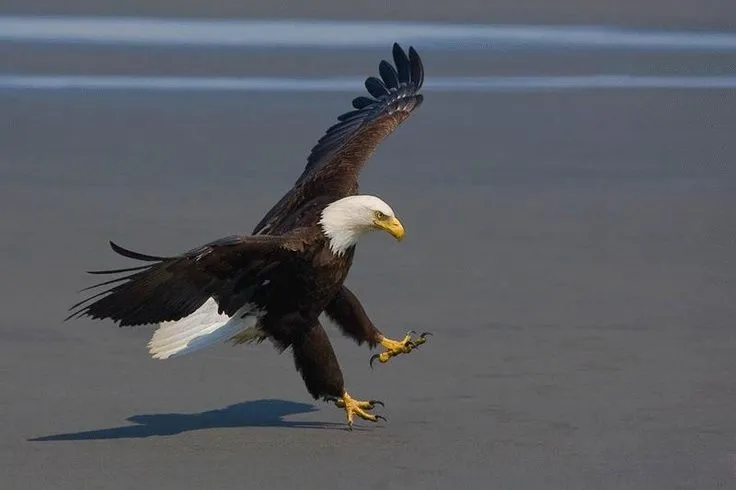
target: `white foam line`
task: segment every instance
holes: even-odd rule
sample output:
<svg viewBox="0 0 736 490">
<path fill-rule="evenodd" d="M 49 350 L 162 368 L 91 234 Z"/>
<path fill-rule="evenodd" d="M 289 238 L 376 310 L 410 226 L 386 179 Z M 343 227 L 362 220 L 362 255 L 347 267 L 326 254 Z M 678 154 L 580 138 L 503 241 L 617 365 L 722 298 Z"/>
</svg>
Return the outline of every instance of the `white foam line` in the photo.
<svg viewBox="0 0 736 490">
<path fill-rule="evenodd" d="M 215 77 L 78 76 L 52 75 L 0 75 L 0 90 L 23 90 L 148 91 L 216 91 L 315 92 L 346 92 L 359 94 L 364 92 L 363 78 L 322 78 L 308 79 L 261 77 L 231 78 Z M 585 75 L 579 76 L 451 77 L 436 77 L 425 79 L 425 90 L 448 92 L 485 91 L 522 91 L 600 89 L 731 89 L 736 88 L 736 76 L 646 76 L 624 75 Z"/>
<path fill-rule="evenodd" d="M 406 44 L 412 43 L 424 48 L 432 46 L 461 48 L 528 47 L 551 46 L 566 47 L 697 50 L 736 50 L 736 31 L 714 32 L 640 30 L 595 26 L 490 25 L 410 22 L 276 20 L 167 19 L 154 18 L 108 17 L 0 16 L 0 41 L 68 43 L 187 46 L 326 47 L 336 48 L 379 47 L 383 48 L 395 41 Z"/>
</svg>

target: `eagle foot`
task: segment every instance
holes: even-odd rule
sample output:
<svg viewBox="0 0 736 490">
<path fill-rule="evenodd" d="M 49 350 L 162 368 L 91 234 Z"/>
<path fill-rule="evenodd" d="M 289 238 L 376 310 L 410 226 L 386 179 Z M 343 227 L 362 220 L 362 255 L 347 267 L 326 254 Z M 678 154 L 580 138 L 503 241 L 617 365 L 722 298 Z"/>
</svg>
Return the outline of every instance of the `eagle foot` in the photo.
<svg viewBox="0 0 736 490">
<path fill-rule="evenodd" d="M 367 410 L 372 410 L 377 405 L 385 406 L 383 402 L 379 400 L 373 400 L 363 401 L 354 399 L 345 391 L 340 398 L 332 397 L 325 398 L 326 400 L 334 402 L 337 407 L 345 410 L 349 430 L 352 430 L 353 422 L 355 415 L 365 420 L 376 422 L 380 420 L 388 421 L 385 417 L 368 412 Z"/>
<path fill-rule="evenodd" d="M 371 356 L 370 361 L 371 368 L 373 367 L 373 363 L 376 359 L 381 363 L 386 363 L 393 357 L 403 354 L 409 353 L 423 344 L 427 341 L 427 337 L 433 335 L 429 332 L 424 332 L 417 337 L 412 338 L 412 335 L 416 335 L 416 332 L 412 330 L 408 332 L 404 338 L 400 341 L 392 340 L 382 336 L 379 344 L 387 350 L 381 353 Z"/>
</svg>

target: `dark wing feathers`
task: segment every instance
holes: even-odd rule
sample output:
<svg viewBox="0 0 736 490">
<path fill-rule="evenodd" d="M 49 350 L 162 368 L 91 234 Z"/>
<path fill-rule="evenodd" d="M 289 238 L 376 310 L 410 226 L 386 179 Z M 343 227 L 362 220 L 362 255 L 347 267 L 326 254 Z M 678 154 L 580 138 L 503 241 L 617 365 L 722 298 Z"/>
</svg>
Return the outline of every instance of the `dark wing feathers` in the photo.
<svg viewBox="0 0 736 490">
<path fill-rule="evenodd" d="M 384 82 L 386 87 L 390 90 L 394 90 L 398 89 L 399 85 L 398 73 L 394 67 L 386 60 L 382 60 L 379 65 L 379 71 L 380 75 Z"/>
<path fill-rule="evenodd" d="M 125 257 L 143 261 L 150 261 L 152 262 L 166 260 L 170 257 L 162 257 L 156 256 L 146 255 L 129 250 L 122 247 L 110 241 L 110 245 L 113 250 L 117 253 Z"/>
<path fill-rule="evenodd" d="M 262 273 L 269 270 L 279 263 L 286 254 L 302 250 L 306 242 L 307 236 L 297 232 L 286 236 L 234 236 L 221 239 L 173 257 L 156 257 L 127 250 L 111 242 L 114 251 L 125 257 L 151 262 L 145 266 L 92 272 L 96 274 L 117 274 L 123 272 L 133 273 L 93 285 L 83 290 L 114 285 L 72 306 L 67 320 L 84 316 L 99 319 L 108 318 L 118 322 L 120 326 L 140 325 L 180 319 L 194 312 L 212 296 L 217 301 L 221 311 L 231 315 L 249 299 L 240 294 L 249 283 L 262 279 Z"/>
<path fill-rule="evenodd" d="M 375 100 L 364 96 L 360 96 L 353 99 L 352 104 L 355 109 L 362 109 L 366 107 L 375 103 Z"/>
<path fill-rule="evenodd" d="M 393 47 L 393 55 L 396 69 L 386 60 L 379 62 L 379 73 L 382 79 L 372 76 L 368 77 L 365 82 L 366 88 L 373 99 L 363 96 L 356 97 L 351 105 L 358 111 L 351 111 L 338 117 L 338 121 L 344 121 L 344 117 L 359 115 L 360 125 L 353 128 L 348 137 L 339 131 L 342 125 L 338 123 L 330 127 L 313 148 L 304 171 L 298 182 L 303 180 L 314 171 L 334 160 L 332 156 L 351 142 L 351 137 L 360 136 L 360 130 L 371 125 L 385 123 L 386 117 L 398 110 L 407 112 L 405 119 L 409 113 L 421 104 L 423 97 L 418 93 L 423 84 L 424 73 L 422 61 L 412 46 L 409 50 L 409 57 L 396 42 Z M 338 138 L 332 137 L 335 133 L 340 134 Z"/>
<path fill-rule="evenodd" d="M 361 111 L 359 110 L 355 110 L 353 111 L 349 111 L 337 117 L 338 121 L 342 122 L 346 122 L 353 119 L 358 119 L 361 115 Z M 343 126 L 339 123 L 337 123 L 333 126 Z"/>
<path fill-rule="evenodd" d="M 335 199 L 357 192 L 357 179 L 359 171 L 384 138 L 393 132 L 423 102 L 423 97 L 419 92 L 423 84 L 424 73 L 422 61 L 414 49 L 410 47 L 408 56 L 398 44 L 394 44 L 392 51 L 395 67 L 383 59 L 379 65 L 379 78 L 370 75 L 365 81 L 365 87 L 372 97 L 360 96 L 352 100 L 353 110 L 340 115 L 337 122 L 328 128 L 324 135 L 319 139 L 309 154 L 305 168 L 293 187 L 264 217 L 255 227 L 253 233 L 258 234 L 270 232 L 307 202 L 321 195 L 327 195 Z"/>
<path fill-rule="evenodd" d="M 424 75 L 423 65 L 421 60 L 419 56 L 412 46 L 409 49 L 409 58 L 410 62 L 409 64 L 411 72 L 411 82 L 416 85 L 420 87 L 423 85 Z"/>
<path fill-rule="evenodd" d="M 396 44 L 394 44 L 392 53 L 394 58 L 394 60 L 398 73 L 398 78 L 401 86 L 403 87 L 408 85 L 412 82 L 411 75 L 411 62 L 404 51 Z M 421 84 L 417 85 L 421 87 Z"/>
<path fill-rule="evenodd" d="M 391 94 L 386 86 L 383 81 L 375 77 L 368 77 L 365 82 L 365 86 L 367 90 L 374 98 L 378 99 Z"/>
</svg>

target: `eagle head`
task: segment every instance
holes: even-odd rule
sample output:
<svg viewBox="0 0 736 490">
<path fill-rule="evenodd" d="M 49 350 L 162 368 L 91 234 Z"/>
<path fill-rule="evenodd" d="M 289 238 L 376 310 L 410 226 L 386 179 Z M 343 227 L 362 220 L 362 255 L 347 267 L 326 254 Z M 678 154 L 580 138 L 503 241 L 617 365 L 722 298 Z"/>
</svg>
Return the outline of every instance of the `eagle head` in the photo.
<svg viewBox="0 0 736 490">
<path fill-rule="evenodd" d="M 329 240 L 332 252 L 339 255 L 355 244 L 360 236 L 368 231 L 381 230 L 386 231 L 399 241 L 404 237 L 404 228 L 389 205 L 379 198 L 371 195 L 356 195 L 346 197 L 333 202 L 326 206 L 322 213 L 320 223 L 326 236 Z"/>
</svg>

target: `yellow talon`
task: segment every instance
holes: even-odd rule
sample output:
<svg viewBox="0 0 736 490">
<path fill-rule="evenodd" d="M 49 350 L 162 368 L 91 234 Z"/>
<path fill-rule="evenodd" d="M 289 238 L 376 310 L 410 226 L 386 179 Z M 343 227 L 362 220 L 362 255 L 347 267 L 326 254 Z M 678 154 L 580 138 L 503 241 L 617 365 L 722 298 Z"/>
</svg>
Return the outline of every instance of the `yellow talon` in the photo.
<svg viewBox="0 0 736 490">
<path fill-rule="evenodd" d="M 366 410 L 371 410 L 377 405 L 384 406 L 383 402 L 376 400 L 363 401 L 354 399 L 345 391 L 340 399 L 333 399 L 337 407 L 345 409 L 349 429 L 352 430 L 353 419 L 356 415 L 365 420 L 376 422 L 380 419 L 386 421 L 385 417 L 367 412 Z"/>
<path fill-rule="evenodd" d="M 411 335 L 417 333 L 413 331 L 409 331 L 402 341 L 398 341 L 392 340 L 382 336 L 381 336 L 379 344 L 387 350 L 382 353 L 373 355 L 370 359 L 370 365 L 373 366 L 373 362 L 377 360 L 381 363 L 387 363 L 391 358 L 401 354 L 409 353 L 414 349 L 427 341 L 426 337 L 432 334 L 428 332 L 423 333 L 418 337 L 412 339 Z"/>
</svg>

